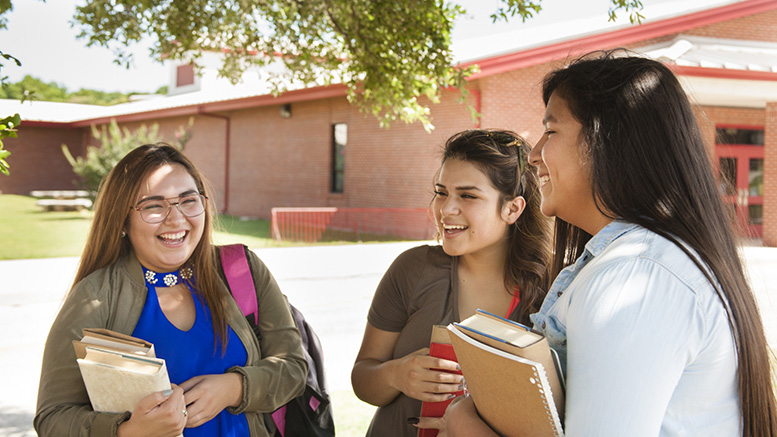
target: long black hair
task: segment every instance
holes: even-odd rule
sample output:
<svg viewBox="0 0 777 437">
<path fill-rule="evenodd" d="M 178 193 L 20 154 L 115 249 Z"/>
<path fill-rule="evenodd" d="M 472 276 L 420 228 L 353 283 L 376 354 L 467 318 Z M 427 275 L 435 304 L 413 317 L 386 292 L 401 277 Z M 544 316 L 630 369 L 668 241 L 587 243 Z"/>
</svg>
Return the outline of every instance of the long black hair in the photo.
<svg viewBox="0 0 777 437">
<path fill-rule="evenodd" d="M 619 49 L 585 55 L 564 68 L 548 73 L 543 82 L 543 98 L 546 105 L 552 94 L 564 99 L 576 120 L 582 124 L 580 153 L 590 165 L 592 194 L 600 211 L 612 218 L 620 218 L 640 225 L 672 241 L 693 259 L 715 288 L 726 309 L 735 340 L 739 367 L 738 374 L 744 436 L 769 436 L 777 434 L 777 410 L 770 366 L 770 355 L 756 301 L 746 278 L 738 251 L 731 219 L 724 206 L 708 151 L 701 136 L 691 104 L 673 72 L 662 63 Z M 579 255 L 584 244 L 591 236 L 578 228 L 557 218 L 553 275 Z M 685 246 L 698 253 L 701 263 Z"/>
</svg>

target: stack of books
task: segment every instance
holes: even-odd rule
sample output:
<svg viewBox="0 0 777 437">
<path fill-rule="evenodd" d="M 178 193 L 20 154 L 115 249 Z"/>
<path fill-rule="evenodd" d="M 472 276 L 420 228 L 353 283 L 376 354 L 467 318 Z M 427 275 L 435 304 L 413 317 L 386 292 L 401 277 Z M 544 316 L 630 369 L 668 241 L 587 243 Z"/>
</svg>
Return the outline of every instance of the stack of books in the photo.
<svg viewBox="0 0 777 437">
<path fill-rule="evenodd" d="M 153 344 L 137 338 L 105 329 L 84 329 L 82 339 L 73 341 L 79 367 L 94 411 L 114 413 L 122 413 L 126 411 L 132 411 L 139 400 L 154 392 L 166 390 L 171 388 L 165 361 L 155 357 Z"/>
<path fill-rule="evenodd" d="M 461 322 L 448 325 L 449 337 L 465 379 L 467 388 L 481 417 L 500 435 L 541 436 L 563 436 L 564 394 L 564 382 L 558 364 L 558 358 L 549 346 L 544 336 L 523 325 L 478 309 L 476 314 Z"/>
</svg>

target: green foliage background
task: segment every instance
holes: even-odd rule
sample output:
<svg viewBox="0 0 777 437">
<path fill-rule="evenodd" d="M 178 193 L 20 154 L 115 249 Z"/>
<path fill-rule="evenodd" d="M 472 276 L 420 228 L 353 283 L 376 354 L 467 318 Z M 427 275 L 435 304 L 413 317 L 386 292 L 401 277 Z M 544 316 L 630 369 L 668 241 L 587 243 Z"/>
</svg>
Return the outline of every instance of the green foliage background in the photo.
<svg viewBox="0 0 777 437">
<path fill-rule="evenodd" d="M 30 75 L 25 75 L 20 81 L 13 83 L 3 83 L 0 89 L 0 99 L 8 99 L 24 101 L 31 100 L 80 104 L 85 104 L 106 106 L 129 102 L 131 97 L 134 93 L 107 92 L 83 88 L 77 91 L 70 91 L 63 85 L 53 82 L 45 82 Z M 166 86 L 156 92 L 161 95 L 166 93 Z"/>
</svg>

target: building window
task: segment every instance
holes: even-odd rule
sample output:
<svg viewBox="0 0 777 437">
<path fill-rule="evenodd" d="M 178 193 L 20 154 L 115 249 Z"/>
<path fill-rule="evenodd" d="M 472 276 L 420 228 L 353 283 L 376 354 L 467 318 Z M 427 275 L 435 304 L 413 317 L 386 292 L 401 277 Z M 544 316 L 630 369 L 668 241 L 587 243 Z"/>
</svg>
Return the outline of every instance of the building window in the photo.
<svg viewBox="0 0 777 437">
<path fill-rule="evenodd" d="M 757 205 L 748 205 L 748 218 L 751 225 L 763 225 L 763 207 L 762 203 Z"/>
<path fill-rule="evenodd" d="M 191 64 L 187 64 L 185 65 L 181 65 L 177 67 L 176 82 L 176 86 L 180 87 L 194 84 L 194 66 Z"/>
<path fill-rule="evenodd" d="M 345 155 L 347 140 L 347 123 L 337 123 L 333 125 L 332 134 L 332 167 L 331 192 L 336 193 L 344 193 L 344 173 Z"/>
<path fill-rule="evenodd" d="M 749 184 L 748 188 L 750 196 L 763 196 L 764 191 L 763 188 L 764 159 L 762 158 L 749 159 Z"/>
<path fill-rule="evenodd" d="M 719 164 L 721 191 L 727 195 L 732 195 L 736 193 L 737 170 L 737 160 L 734 158 L 725 157 L 719 159 Z"/>
<path fill-rule="evenodd" d="M 716 130 L 716 137 L 715 142 L 719 145 L 764 145 L 764 129 L 758 129 L 738 128 L 730 127 L 718 127 Z"/>
</svg>

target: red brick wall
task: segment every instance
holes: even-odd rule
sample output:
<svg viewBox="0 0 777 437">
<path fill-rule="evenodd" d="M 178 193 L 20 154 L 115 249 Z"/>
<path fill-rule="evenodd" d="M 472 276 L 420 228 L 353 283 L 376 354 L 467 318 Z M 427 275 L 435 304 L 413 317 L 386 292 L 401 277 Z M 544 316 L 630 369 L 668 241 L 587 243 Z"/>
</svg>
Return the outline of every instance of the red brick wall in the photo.
<svg viewBox="0 0 777 437">
<path fill-rule="evenodd" d="M 269 218 L 271 206 L 319 206 L 328 189 L 328 146 L 330 139 L 329 123 L 332 117 L 329 99 L 291 104 L 291 118 L 282 118 L 279 114 L 279 106 L 271 106 L 230 113 L 231 120 L 229 172 L 229 204 L 227 209 L 230 214 Z"/>
<path fill-rule="evenodd" d="M 18 138 L 8 138 L 3 140 L 4 148 L 12 153 L 7 160 L 10 166 L 11 174 L 7 176 L 0 174 L 0 193 L 9 194 L 29 195 L 32 190 L 70 190 L 78 188 L 72 182 L 77 178 L 61 149 L 61 144 L 66 144 L 73 155 L 77 156 L 83 154 L 85 137 L 83 130 L 79 129 L 68 129 L 25 127 L 23 122 L 18 131 Z"/>
<path fill-rule="evenodd" d="M 349 138 L 350 154 L 347 150 L 345 189 L 349 207 L 385 207 L 412 208 L 427 207 L 430 201 L 434 174 L 439 167 L 439 159 L 445 141 L 454 133 L 475 127 L 475 121 L 471 118 L 466 106 L 457 101 L 461 94 L 457 91 L 444 92 L 440 104 L 431 106 L 431 115 L 435 129 L 428 134 L 419 123 L 409 125 L 401 121 L 392 122 L 389 129 L 380 128 L 376 119 L 359 114 L 354 116 L 354 122 L 349 125 Z M 474 102 L 475 96 L 470 93 L 470 101 Z"/>
<path fill-rule="evenodd" d="M 436 128 L 429 134 L 419 124 L 408 125 L 400 121 L 393 122 L 388 129 L 381 128 L 375 118 L 361 114 L 355 107 L 350 107 L 344 97 L 292 104 L 292 117 L 287 119 L 279 117 L 279 106 L 233 112 L 231 137 L 233 148 L 230 158 L 230 198 L 228 210 L 232 214 L 269 218 L 271 207 L 326 206 L 372 208 L 378 207 L 415 208 L 427 206 L 430 199 L 432 177 L 437 168 L 440 147 L 452 133 L 475 126 L 465 107 L 457 102 L 459 92 L 446 92 L 440 105 L 435 105 L 431 113 Z M 331 167 L 332 127 L 333 123 L 347 123 L 348 136 L 345 154 L 344 193 L 331 193 Z"/>
<path fill-rule="evenodd" d="M 532 144 L 540 139 L 542 132 L 542 120 L 544 113 L 544 105 L 542 101 L 541 82 L 545 74 L 562 63 L 555 63 L 537 66 L 484 78 L 477 81 L 482 95 L 481 111 L 483 115 L 481 126 L 485 128 L 503 128 L 513 130 Z"/>
<path fill-rule="evenodd" d="M 717 38 L 777 42 L 777 11 L 772 11 L 717 23 L 686 31 L 683 34 Z"/>
<path fill-rule="evenodd" d="M 763 211 L 763 232 L 762 237 L 764 246 L 777 247 L 777 102 L 771 102 L 767 104 L 765 115 L 764 186 Z"/>
</svg>

